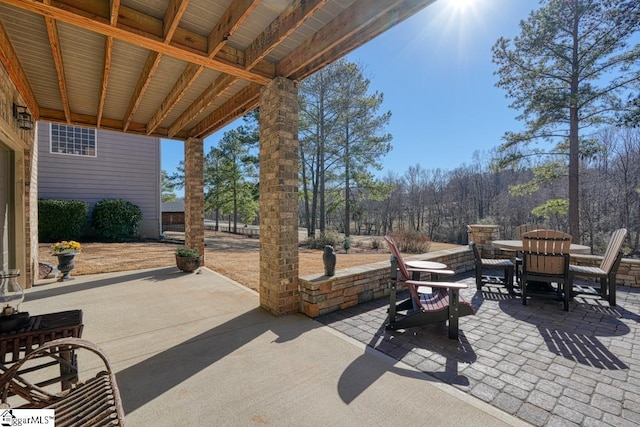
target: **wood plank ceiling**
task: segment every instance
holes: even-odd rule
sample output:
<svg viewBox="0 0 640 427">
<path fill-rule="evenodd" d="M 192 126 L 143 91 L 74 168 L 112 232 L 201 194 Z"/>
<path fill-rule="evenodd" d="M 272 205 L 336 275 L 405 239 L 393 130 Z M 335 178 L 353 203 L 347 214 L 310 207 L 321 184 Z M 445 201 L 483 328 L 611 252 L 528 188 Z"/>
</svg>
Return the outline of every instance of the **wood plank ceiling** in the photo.
<svg viewBox="0 0 640 427">
<path fill-rule="evenodd" d="M 258 105 L 260 88 L 278 75 L 299 81 L 434 2 L 427 0 L 146 0 L 0 0 L 0 58 L 35 119 L 185 140 L 191 138 L 204 138 Z"/>
</svg>

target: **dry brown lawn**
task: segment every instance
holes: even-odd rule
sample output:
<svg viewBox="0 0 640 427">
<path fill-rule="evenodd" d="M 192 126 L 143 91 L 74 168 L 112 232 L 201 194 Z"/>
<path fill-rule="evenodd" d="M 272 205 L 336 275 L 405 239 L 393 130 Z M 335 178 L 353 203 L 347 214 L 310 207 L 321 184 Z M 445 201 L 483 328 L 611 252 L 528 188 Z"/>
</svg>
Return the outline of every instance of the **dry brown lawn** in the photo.
<svg viewBox="0 0 640 427">
<path fill-rule="evenodd" d="M 75 259 L 75 266 L 71 276 L 162 267 L 175 266 L 174 251 L 179 245 L 175 243 L 159 242 L 133 242 L 129 243 L 83 243 L 83 250 Z M 257 239 L 219 232 L 206 231 L 205 266 L 250 288 L 257 291 L 259 284 L 259 243 Z M 340 269 L 382 261 L 389 259 L 389 252 L 384 245 L 378 250 L 371 249 L 370 239 L 356 236 L 348 254 L 337 250 L 337 269 Z M 299 256 L 299 272 L 301 276 L 323 273 L 322 250 L 314 250 L 300 247 Z M 39 260 L 57 264 L 57 258 L 50 254 L 50 244 L 39 244 Z M 431 251 L 457 246 L 448 244 L 432 243 Z M 180 238 L 182 233 L 175 233 L 172 237 Z"/>
</svg>

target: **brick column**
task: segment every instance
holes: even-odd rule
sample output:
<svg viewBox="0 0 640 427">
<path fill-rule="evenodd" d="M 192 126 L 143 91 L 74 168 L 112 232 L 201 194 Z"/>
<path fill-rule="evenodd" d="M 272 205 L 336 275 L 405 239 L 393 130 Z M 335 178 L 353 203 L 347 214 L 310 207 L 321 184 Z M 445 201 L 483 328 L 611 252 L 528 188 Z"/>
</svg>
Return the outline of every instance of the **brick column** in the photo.
<svg viewBox="0 0 640 427">
<path fill-rule="evenodd" d="M 197 247 L 202 255 L 202 261 L 204 265 L 204 177 L 203 173 L 204 157 L 204 153 L 203 140 L 193 138 L 185 141 L 185 154 L 184 158 L 185 170 L 185 247 Z"/>
<path fill-rule="evenodd" d="M 491 225 L 474 224 L 470 225 L 472 236 L 469 236 L 469 241 L 474 240 L 482 256 L 488 258 L 495 258 L 495 249 L 492 245 L 492 241 L 500 239 L 500 231 L 498 225 Z"/>
<path fill-rule="evenodd" d="M 298 284 L 299 265 L 298 246 L 298 118 L 297 89 L 293 81 L 278 76 L 262 90 L 260 98 L 260 290 L 260 303 L 262 307 L 276 315 L 298 312 L 300 306 Z"/>
</svg>

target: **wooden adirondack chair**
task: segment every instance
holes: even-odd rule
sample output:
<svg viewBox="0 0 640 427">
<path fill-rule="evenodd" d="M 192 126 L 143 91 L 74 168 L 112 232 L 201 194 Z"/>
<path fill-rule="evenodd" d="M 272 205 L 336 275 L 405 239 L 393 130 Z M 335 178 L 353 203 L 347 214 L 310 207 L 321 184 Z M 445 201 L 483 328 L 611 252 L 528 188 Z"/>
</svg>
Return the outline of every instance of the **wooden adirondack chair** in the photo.
<svg viewBox="0 0 640 427">
<path fill-rule="evenodd" d="M 403 329 L 431 323 L 448 321 L 448 338 L 457 340 L 459 335 L 459 317 L 468 315 L 475 314 L 474 307 L 459 294 L 459 290 L 467 288 L 465 283 L 412 280 L 412 272 L 443 274 L 451 274 L 455 272 L 448 270 L 409 269 L 403 260 L 401 255 L 393 238 L 389 236 L 384 236 L 392 253 L 390 280 L 391 289 L 390 296 L 389 321 L 386 329 Z M 398 284 L 406 286 L 410 294 L 410 298 L 396 305 L 397 291 Z M 406 314 L 400 315 L 400 310 Z"/>
</svg>

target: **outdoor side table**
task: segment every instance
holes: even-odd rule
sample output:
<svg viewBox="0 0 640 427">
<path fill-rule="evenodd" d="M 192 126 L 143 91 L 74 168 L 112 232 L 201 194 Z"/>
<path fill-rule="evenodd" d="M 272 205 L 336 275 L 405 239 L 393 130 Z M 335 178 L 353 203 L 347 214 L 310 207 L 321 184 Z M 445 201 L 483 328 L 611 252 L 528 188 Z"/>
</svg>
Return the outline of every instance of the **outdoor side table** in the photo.
<svg viewBox="0 0 640 427">
<path fill-rule="evenodd" d="M 430 261 L 411 260 L 404 263 L 409 267 L 417 269 L 424 269 L 439 270 L 447 268 L 446 264 L 438 262 Z M 420 280 L 420 272 L 414 271 L 412 274 L 412 280 Z M 438 277 L 437 273 L 431 272 L 433 279 L 437 281 Z"/>
<path fill-rule="evenodd" d="M 62 338 L 70 337 L 81 338 L 83 328 L 82 317 L 82 309 L 31 316 L 28 323 L 24 326 L 13 331 L 0 333 L 0 373 L 5 370 L 14 363 L 47 342 Z M 43 386 L 59 382 L 63 390 L 70 388 L 72 383 L 77 377 L 75 354 L 73 351 L 62 352 L 61 356 L 69 365 L 60 364 L 60 376 L 43 381 L 37 385 Z M 24 369 L 24 373 L 42 369 L 53 364 L 52 362 Z M 68 367 L 73 365 L 74 369 Z"/>
</svg>

